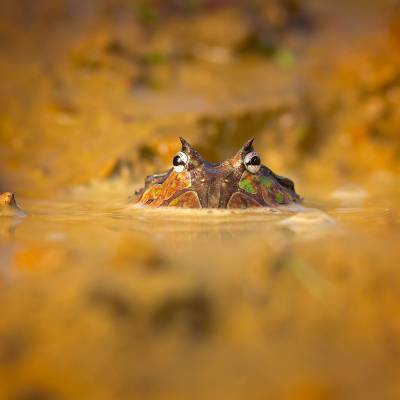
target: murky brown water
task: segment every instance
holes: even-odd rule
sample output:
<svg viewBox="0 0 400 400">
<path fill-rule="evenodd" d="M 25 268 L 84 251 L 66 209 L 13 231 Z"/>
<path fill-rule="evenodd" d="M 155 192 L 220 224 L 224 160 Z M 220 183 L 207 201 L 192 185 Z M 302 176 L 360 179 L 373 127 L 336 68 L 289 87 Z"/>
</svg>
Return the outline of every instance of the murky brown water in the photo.
<svg viewBox="0 0 400 400">
<path fill-rule="evenodd" d="M 393 179 L 374 193 L 374 186 L 348 186 L 334 191 L 322 188 L 306 203 L 303 211 L 246 212 L 190 211 L 160 211 L 136 209 L 126 205 L 126 187 L 117 185 L 105 184 L 75 191 L 66 197 L 47 201 L 20 199 L 29 217 L 20 220 L 2 219 L 1 224 L 1 256 L 0 385 L 10 398 L 150 398 L 234 398 L 355 399 L 398 398 L 400 390 L 398 383 L 400 322 L 398 314 L 400 276 L 398 269 L 400 234 L 400 196 L 398 180 Z"/>
</svg>

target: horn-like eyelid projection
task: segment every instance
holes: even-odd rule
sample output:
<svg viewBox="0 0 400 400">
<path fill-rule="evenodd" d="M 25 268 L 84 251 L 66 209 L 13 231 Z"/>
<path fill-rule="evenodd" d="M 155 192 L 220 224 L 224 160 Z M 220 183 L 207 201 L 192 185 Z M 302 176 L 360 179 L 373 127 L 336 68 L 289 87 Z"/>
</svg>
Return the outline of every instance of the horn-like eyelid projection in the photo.
<svg viewBox="0 0 400 400">
<path fill-rule="evenodd" d="M 276 207 L 301 202 L 301 198 L 295 191 L 294 183 L 289 179 L 276 174 L 263 164 L 260 157 L 253 147 L 253 139 L 248 140 L 231 159 L 217 163 L 211 163 L 207 161 L 184 139 L 180 138 L 182 149 L 171 159 L 171 168 L 164 173 L 148 176 L 145 181 L 145 186 L 135 193 L 136 197 L 135 202 L 139 205 L 156 208 L 161 207 L 202 208 L 237 208 L 241 209 L 261 207 Z"/>
</svg>

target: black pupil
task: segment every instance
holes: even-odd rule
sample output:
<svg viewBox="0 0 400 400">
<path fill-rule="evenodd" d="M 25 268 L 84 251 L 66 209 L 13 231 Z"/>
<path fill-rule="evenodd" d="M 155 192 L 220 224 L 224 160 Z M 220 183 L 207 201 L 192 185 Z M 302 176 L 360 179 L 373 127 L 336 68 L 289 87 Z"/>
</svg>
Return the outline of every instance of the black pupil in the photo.
<svg viewBox="0 0 400 400">
<path fill-rule="evenodd" d="M 248 165 L 260 165 L 260 157 L 256 155 L 254 155 L 250 160 L 248 163 Z"/>
<path fill-rule="evenodd" d="M 176 155 L 173 159 L 173 164 L 174 166 L 185 165 L 185 163 L 182 159 L 180 155 Z"/>
</svg>

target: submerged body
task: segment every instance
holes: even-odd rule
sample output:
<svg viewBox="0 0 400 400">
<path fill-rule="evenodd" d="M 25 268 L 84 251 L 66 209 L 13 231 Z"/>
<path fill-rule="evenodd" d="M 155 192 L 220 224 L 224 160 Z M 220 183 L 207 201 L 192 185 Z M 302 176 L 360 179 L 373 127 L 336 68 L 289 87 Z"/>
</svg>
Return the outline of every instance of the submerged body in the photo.
<svg viewBox="0 0 400 400">
<path fill-rule="evenodd" d="M 173 167 L 164 173 L 148 176 L 145 181 L 145 186 L 137 192 L 137 204 L 152 207 L 211 208 L 226 208 L 243 209 L 257 207 L 274 207 L 296 203 L 302 201 L 296 192 L 293 183 L 290 179 L 277 175 L 261 163 L 260 158 L 254 150 L 252 144 L 253 140 L 249 140 L 238 152 L 233 158 L 219 163 L 211 163 L 207 161 L 184 139 L 180 138 L 182 143 L 182 150 L 174 157 Z"/>
</svg>

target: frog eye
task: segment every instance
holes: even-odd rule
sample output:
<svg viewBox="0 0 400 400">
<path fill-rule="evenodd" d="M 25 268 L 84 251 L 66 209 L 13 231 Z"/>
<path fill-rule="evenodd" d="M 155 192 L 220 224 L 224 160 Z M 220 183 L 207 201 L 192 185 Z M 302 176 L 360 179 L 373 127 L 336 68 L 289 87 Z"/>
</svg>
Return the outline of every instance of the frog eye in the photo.
<svg viewBox="0 0 400 400">
<path fill-rule="evenodd" d="M 261 162 L 260 158 L 256 152 L 250 152 L 244 157 L 244 161 L 243 161 L 246 168 L 249 172 L 254 174 L 258 172 L 259 171 L 261 166 Z"/>
<path fill-rule="evenodd" d="M 176 154 L 173 159 L 173 165 L 175 172 L 180 173 L 178 172 L 183 172 L 187 167 L 189 162 L 189 158 L 188 155 L 182 152 L 180 152 Z"/>
</svg>

